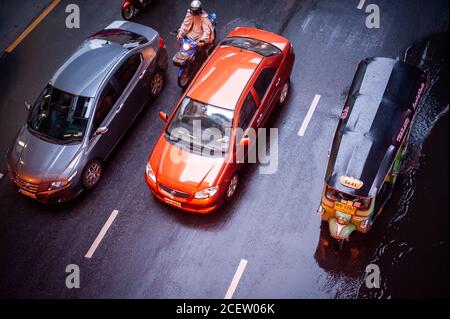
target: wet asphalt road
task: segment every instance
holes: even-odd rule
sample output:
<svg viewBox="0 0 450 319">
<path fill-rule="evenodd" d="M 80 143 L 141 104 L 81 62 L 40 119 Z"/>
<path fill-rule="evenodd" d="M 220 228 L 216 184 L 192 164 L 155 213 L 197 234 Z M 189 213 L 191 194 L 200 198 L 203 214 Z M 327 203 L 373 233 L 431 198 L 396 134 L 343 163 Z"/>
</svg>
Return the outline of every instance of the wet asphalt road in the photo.
<svg viewBox="0 0 450 319">
<path fill-rule="evenodd" d="M 357 9 L 358 0 L 333 1 L 329 0 L 283 1 L 242 1 L 205 1 L 205 9 L 217 11 L 219 38 L 238 25 L 257 26 L 282 34 L 293 41 L 297 57 L 291 80 L 292 88 L 288 103 L 274 114 L 269 127 L 279 128 L 279 165 L 275 175 L 260 175 L 257 164 L 250 164 L 243 172 L 238 195 L 233 202 L 212 215 L 200 216 L 179 212 L 160 203 L 150 195 L 144 180 L 144 169 L 147 158 L 163 126 L 158 116 L 159 111 L 171 112 L 181 92 L 176 85 L 176 69 L 170 66 L 166 90 L 142 115 L 108 161 L 104 177 L 96 190 L 62 206 L 46 206 L 20 196 L 4 177 L 0 182 L 0 298 L 223 298 L 241 259 L 249 260 L 234 298 L 271 298 L 448 297 L 448 195 L 448 180 L 439 168 L 448 164 L 448 137 L 445 133 L 449 117 L 444 115 L 432 132 L 435 121 L 429 123 L 416 145 L 431 144 L 420 149 L 419 160 L 413 160 L 413 179 L 409 169 L 396 190 L 393 204 L 388 207 L 379 223 L 368 236 L 357 236 L 343 254 L 336 254 L 316 212 L 320 199 L 329 148 L 345 97 L 358 62 L 368 56 L 397 57 L 412 43 L 429 35 L 448 30 L 448 1 L 395 1 L 367 0 L 366 4 L 377 3 L 381 10 L 381 29 L 365 28 L 366 12 Z M 84 39 L 120 17 L 120 1 L 77 1 L 71 0 L 62 2 L 15 50 L 0 61 L 0 154 L 4 154 L 27 116 L 22 100 L 34 101 L 53 73 Z M 182 20 L 188 2 L 171 0 L 158 2 L 134 21 L 154 27 L 167 40 L 169 55 L 174 55 L 176 45 L 169 34 Z M 375 261 L 387 275 L 381 289 L 376 292 L 364 290 L 364 268 Z M 119 213 L 91 260 L 83 257 L 113 210 Z M 69 3 L 78 3 L 81 9 L 81 29 L 66 30 L 64 8 Z M 81 288 L 69 290 L 65 285 L 67 264 L 78 264 L 81 269 Z M 299 137 L 297 133 L 316 93 L 322 96 L 304 137 Z M 420 226 L 427 218 L 427 208 L 435 213 L 425 236 L 419 241 Z M 448 105 L 448 88 L 445 92 L 437 107 L 442 110 Z M 412 272 L 411 277 L 395 280 L 403 268 Z M 403 218 L 405 201 L 411 208 L 407 213 L 416 213 Z M 0 172 L 6 172 L 6 163 L 1 160 Z"/>
</svg>

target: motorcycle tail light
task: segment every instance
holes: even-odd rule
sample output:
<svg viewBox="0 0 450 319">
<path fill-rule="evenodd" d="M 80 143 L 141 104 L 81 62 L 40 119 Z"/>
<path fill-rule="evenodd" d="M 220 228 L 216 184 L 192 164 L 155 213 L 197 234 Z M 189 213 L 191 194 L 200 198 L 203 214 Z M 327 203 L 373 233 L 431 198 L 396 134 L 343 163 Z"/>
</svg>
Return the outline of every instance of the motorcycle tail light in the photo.
<svg viewBox="0 0 450 319">
<path fill-rule="evenodd" d="M 124 10 L 128 10 L 131 4 L 130 1 L 125 1 L 122 5 L 122 9 Z"/>
<path fill-rule="evenodd" d="M 159 42 L 160 48 L 165 48 L 166 46 L 163 38 L 161 37 L 160 36 Z"/>
</svg>

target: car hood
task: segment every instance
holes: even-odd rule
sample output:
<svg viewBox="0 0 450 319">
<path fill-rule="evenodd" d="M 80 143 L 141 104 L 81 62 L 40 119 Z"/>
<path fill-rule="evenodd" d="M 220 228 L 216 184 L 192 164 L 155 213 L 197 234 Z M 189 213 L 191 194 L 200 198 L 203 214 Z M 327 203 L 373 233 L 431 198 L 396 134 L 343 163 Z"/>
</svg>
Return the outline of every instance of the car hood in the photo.
<svg viewBox="0 0 450 319">
<path fill-rule="evenodd" d="M 155 172 L 158 182 L 173 188 L 183 191 L 191 193 L 197 190 L 214 186 L 220 173 L 225 161 L 223 157 L 208 157 L 193 153 L 167 142 L 163 136 L 157 144 L 150 159 L 150 163 Z"/>
<path fill-rule="evenodd" d="M 43 140 L 29 132 L 25 125 L 21 130 L 15 142 L 10 151 L 8 160 L 14 173 L 20 177 L 31 179 L 37 181 L 45 181 L 54 180 L 65 176 L 61 176 L 66 170 L 72 161 L 77 155 L 81 149 L 81 144 L 71 145 L 59 145 Z"/>
</svg>

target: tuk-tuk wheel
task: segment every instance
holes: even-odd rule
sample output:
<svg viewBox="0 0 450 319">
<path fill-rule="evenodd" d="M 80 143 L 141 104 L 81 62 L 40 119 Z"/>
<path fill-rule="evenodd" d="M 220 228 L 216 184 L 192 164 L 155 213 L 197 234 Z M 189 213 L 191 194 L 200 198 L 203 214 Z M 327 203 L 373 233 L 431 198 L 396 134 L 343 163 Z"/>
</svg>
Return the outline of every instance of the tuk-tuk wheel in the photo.
<svg viewBox="0 0 450 319">
<path fill-rule="evenodd" d="M 338 242 L 338 250 L 341 251 L 342 251 L 344 247 L 345 239 L 340 239 Z"/>
</svg>

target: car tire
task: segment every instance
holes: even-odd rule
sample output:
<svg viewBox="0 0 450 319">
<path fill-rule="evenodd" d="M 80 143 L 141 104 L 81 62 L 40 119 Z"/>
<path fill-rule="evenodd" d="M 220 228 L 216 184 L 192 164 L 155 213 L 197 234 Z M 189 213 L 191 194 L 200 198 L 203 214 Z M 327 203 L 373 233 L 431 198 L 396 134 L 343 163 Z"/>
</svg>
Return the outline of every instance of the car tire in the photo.
<svg viewBox="0 0 450 319">
<path fill-rule="evenodd" d="M 165 85 L 165 74 L 161 71 L 157 71 L 153 76 L 150 81 L 149 89 L 151 98 L 156 98 L 159 96 L 163 89 Z"/>
<path fill-rule="evenodd" d="M 236 174 L 230 179 L 230 181 L 225 192 L 224 197 L 225 201 L 230 201 L 234 196 L 236 192 L 239 182 L 239 176 L 240 175 Z"/>
<path fill-rule="evenodd" d="M 102 176 L 103 170 L 103 165 L 101 161 L 97 160 L 93 160 L 87 164 L 83 172 L 82 178 L 82 182 L 83 186 L 86 190 L 91 190 L 95 188 L 98 184 Z"/>
<path fill-rule="evenodd" d="M 279 101 L 279 105 L 281 106 L 285 105 L 289 95 L 290 87 L 290 79 L 288 79 L 284 84 L 281 91 Z"/>
</svg>

